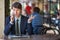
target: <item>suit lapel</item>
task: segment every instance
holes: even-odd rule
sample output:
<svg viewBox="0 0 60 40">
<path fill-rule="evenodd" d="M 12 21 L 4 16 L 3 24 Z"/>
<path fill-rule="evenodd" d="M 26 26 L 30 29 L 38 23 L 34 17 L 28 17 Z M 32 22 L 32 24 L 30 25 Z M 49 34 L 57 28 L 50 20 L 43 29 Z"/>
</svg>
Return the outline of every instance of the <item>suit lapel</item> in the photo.
<svg viewBox="0 0 60 40">
<path fill-rule="evenodd" d="M 23 25 L 23 16 L 21 16 L 21 20 L 20 27 L 24 26 Z"/>
<path fill-rule="evenodd" d="M 21 17 L 20 29 L 21 34 L 22 32 L 22 30 L 24 21 L 24 17 L 22 16 Z"/>
</svg>

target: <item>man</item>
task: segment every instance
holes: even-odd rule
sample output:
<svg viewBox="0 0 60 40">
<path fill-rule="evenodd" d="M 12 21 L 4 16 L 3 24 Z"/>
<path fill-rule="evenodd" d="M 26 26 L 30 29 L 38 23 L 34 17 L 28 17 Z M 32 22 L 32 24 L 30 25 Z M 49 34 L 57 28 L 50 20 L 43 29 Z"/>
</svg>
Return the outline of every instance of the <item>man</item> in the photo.
<svg viewBox="0 0 60 40">
<path fill-rule="evenodd" d="M 42 32 L 44 28 L 42 27 L 43 23 L 43 17 L 38 13 L 40 13 L 40 9 L 38 7 L 34 7 L 33 9 L 32 16 L 34 16 L 34 19 L 32 21 L 33 33 L 36 34 L 42 34 Z"/>
<path fill-rule="evenodd" d="M 22 10 L 22 5 L 18 2 L 16 2 L 12 4 L 13 15 L 10 16 L 6 18 L 5 25 L 4 34 L 8 36 L 9 35 L 17 35 L 17 36 L 28 33 L 30 36 L 32 33 L 32 29 L 30 20 L 33 20 L 31 18 L 29 19 L 26 17 L 22 15 L 21 16 Z M 32 18 L 33 18 L 33 17 L 32 16 Z"/>
</svg>

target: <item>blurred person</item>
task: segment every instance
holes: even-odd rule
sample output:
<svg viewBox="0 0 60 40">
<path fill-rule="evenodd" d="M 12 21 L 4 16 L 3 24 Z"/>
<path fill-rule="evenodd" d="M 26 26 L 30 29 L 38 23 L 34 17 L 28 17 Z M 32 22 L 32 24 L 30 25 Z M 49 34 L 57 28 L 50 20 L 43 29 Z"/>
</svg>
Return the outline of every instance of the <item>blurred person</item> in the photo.
<svg viewBox="0 0 60 40">
<path fill-rule="evenodd" d="M 60 10 L 58 10 L 56 17 L 52 18 L 52 21 L 56 28 L 57 27 L 59 30 L 60 28 Z"/>
<path fill-rule="evenodd" d="M 34 17 L 32 21 L 33 33 L 34 34 L 42 34 L 42 32 L 43 26 L 42 28 L 43 23 L 43 19 L 41 15 L 38 13 L 40 13 L 40 9 L 38 7 L 34 7 L 32 11 L 33 11 L 31 15 L 31 16 L 35 16 Z"/>
<path fill-rule="evenodd" d="M 12 10 L 11 15 L 6 18 L 5 22 L 5 26 L 4 33 L 6 36 L 11 35 L 17 35 L 17 36 L 28 33 L 30 36 L 32 33 L 32 27 L 30 21 L 31 20 L 33 19 L 29 18 L 28 20 L 28 18 L 22 15 L 21 16 L 22 10 L 22 5 L 18 2 L 16 2 L 12 4 Z M 33 17 L 32 16 L 32 18 L 33 18 Z"/>
<path fill-rule="evenodd" d="M 58 11 L 57 18 L 57 22 L 56 20 L 57 24 L 57 25 L 59 28 L 60 30 L 60 8 Z"/>
<path fill-rule="evenodd" d="M 58 10 L 57 19 L 60 19 L 60 10 Z"/>
<path fill-rule="evenodd" d="M 35 3 L 32 3 L 32 8 L 34 8 L 36 6 Z"/>
<path fill-rule="evenodd" d="M 22 14 L 23 16 L 27 16 L 25 9 L 24 11 L 23 9 Z"/>
<path fill-rule="evenodd" d="M 25 10 L 28 17 L 31 15 L 31 5 L 30 7 L 28 2 L 27 1 Z"/>
<path fill-rule="evenodd" d="M 35 3 L 32 3 L 31 8 L 31 15 L 33 12 L 33 10 L 35 6 Z"/>
<path fill-rule="evenodd" d="M 59 24 L 60 24 L 60 11 L 59 9 L 57 15 L 56 19 L 56 23 Z"/>
<path fill-rule="evenodd" d="M 48 10 L 44 9 L 44 19 L 45 17 L 44 22 L 49 23 L 50 23 L 50 12 L 49 14 Z"/>
</svg>

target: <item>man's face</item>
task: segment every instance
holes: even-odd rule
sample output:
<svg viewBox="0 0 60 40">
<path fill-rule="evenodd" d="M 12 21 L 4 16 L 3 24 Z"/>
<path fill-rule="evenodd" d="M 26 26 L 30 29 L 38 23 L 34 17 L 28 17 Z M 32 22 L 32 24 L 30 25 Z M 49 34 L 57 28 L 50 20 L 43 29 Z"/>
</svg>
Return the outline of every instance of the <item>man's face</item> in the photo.
<svg viewBox="0 0 60 40">
<path fill-rule="evenodd" d="M 22 11 L 23 10 L 21 10 L 17 8 L 13 7 L 13 12 L 16 17 L 19 17 Z"/>
</svg>

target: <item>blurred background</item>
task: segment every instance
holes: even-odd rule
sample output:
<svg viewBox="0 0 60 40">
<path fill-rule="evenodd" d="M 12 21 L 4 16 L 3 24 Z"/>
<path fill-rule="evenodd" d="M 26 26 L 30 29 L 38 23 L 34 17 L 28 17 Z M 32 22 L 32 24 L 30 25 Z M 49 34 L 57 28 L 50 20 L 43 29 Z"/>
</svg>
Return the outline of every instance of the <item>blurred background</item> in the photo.
<svg viewBox="0 0 60 40">
<path fill-rule="evenodd" d="M 43 14 L 43 12 L 47 10 L 47 11 L 51 12 L 52 11 L 54 12 L 49 14 L 54 14 L 52 15 L 56 14 L 56 11 L 60 9 L 60 0 L 5 0 L 5 16 L 11 15 L 8 13 L 10 13 L 10 9 L 12 4 L 13 3 L 17 1 L 21 3 L 23 8 L 23 10 L 26 6 L 26 2 L 29 2 L 29 5 L 30 7 L 33 2 L 37 7 L 39 7 L 42 12 L 41 14 Z"/>
<path fill-rule="evenodd" d="M 4 28 L 5 18 L 10 15 L 10 13 L 11 5 L 15 2 L 20 2 L 22 4 L 23 10 L 24 10 L 26 6 L 26 2 L 29 2 L 29 6 L 33 6 L 30 4 L 34 3 L 36 7 L 39 7 L 40 9 L 40 13 L 42 16 L 44 20 L 43 19 L 43 23 L 46 23 L 50 25 L 51 27 L 52 22 L 55 26 L 56 25 L 58 24 L 54 24 L 54 21 L 53 20 L 51 21 L 52 18 L 56 18 L 57 15 L 59 10 L 60 10 L 60 0 L 0 0 L 0 21 L 1 19 L 0 24 L 0 39 L 4 34 L 3 35 Z M 47 19 L 48 22 L 46 22 Z M 24 14 L 23 13 L 23 15 L 24 15 Z"/>
</svg>

